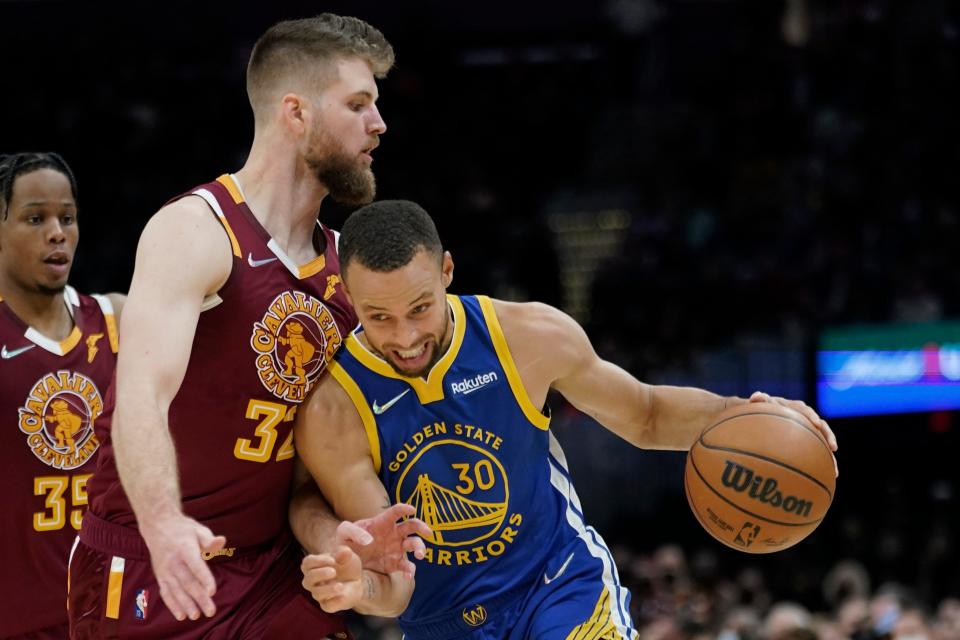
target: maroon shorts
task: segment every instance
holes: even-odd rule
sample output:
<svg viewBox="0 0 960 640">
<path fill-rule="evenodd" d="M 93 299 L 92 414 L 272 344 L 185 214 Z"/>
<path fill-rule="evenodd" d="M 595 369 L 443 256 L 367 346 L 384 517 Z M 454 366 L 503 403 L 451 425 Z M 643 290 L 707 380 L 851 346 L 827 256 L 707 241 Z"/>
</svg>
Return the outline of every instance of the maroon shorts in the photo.
<svg viewBox="0 0 960 640">
<path fill-rule="evenodd" d="M 207 560 L 218 587 L 213 599 L 218 611 L 213 618 L 177 621 L 163 603 L 142 538 L 135 530 L 108 523 L 87 512 L 85 516 L 79 543 L 73 553 L 69 569 L 68 602 L 71 640 L 126 638 L 142 639 L 211 640 L 307 639 L 331 637 L 341 639 L 350 638 L 345 622 L 341 617 L 323 612 L 301 586 L 300 551 L 289 535 L 265 547 L 232 549 L 232 555 L 220 555 Z"/>
<path fill-rule="evenodd" d="M 69 636 L 69 632 L 68 625 L 65 624 L 40 630 L 29 632 L 24 634 L 7 637 L 6 640 L 67 640 Z"/>
</svg>

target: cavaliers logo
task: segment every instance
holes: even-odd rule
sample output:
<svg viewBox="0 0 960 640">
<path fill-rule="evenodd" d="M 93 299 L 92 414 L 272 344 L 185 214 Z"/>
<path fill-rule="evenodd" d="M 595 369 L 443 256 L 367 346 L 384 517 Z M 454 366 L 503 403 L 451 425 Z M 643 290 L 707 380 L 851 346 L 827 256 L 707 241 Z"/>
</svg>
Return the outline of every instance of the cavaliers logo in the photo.
<svg viewBox="0 0 960 640">
<path fill-rule="evenodd" d="M 93 381 L 82 374 L 68 371 L 59 371 L 44 376 L 35 383 L 24 405 L 19 410 L 19 429 L 27 435 L 27 443 L 36 457 L 47 465 L 62 470 L 72 470 L 84 464 L 100 446 L 94 432 L 94 422 L 103 412 L 103 403 L 101 394 Z"/>
<path fill-rule="evenodd" d="M 256 364 L 259 377 L 264 387 L 279 399 L 298 403 L 303 401 L 312 384 L 343 342 L 333 314 L 327 306 L 315 298 L 302 292 L 287 291 L 279 295 L 272 301 L 262 319 L 254 324 L 250 345 L 256 353 Z"/>
</svg>

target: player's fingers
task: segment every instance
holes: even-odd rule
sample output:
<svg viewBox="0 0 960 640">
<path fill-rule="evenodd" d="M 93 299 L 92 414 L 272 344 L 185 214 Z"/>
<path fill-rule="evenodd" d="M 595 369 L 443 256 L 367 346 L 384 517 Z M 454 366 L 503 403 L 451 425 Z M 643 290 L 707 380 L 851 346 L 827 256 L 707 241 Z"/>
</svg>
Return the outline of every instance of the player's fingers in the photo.
<svg viewBox="0 0 960 640">
<path fill-rule="evenodd" d="M 411 518 L 397 525 L 398 532 L 405 537 L 416 535 L 423 537 L 428 538 L 432 535 L 432 529 L 422 520 L 415 518 Z"/>
<path fill-rule="evenodd" d="M 406 538 L 403 542 L 402 547 L 405 552 L 413 553 L 417 559 L 423 559 L 425 555 L 425 544 L 421 538 L 413 536 Z"/>
<path fill-rule="evenodd" d="M 388 518 L 390 521 L 395 522 L 400 519 L 412 516 L 416 514 L 416 508 L 411 505 L 404 503 L 398 503 L 385 510 L 379 517 Z"/>
<path fill-rule="evenodd" d="M 330 554 L 312 554 L 304 557 L 301 563 L 301 569 L 305 572 L 319 568 L 328 567 L 332 567 L 335 563 L 333 556 Z"/>
<path fill-rule="evenodd" d="M 833 461 L 835 469 L 835 477 L 838 477 L 839 475 L 838 463 L 836 458 L 835 455 L 831 457 L 833 457 Z"/>
<path fill-rule="evenodd" d="M 344 521 L 337 527 L 335 540 L 338 545 L 342 545 L 352 542 L 361 546 L 365 546 L 373 542 L 373 536 L 360 526 L 352 522 Z"/>
<path fill-rule="evenodd" d="M 211 597 L 216 592 L 216 584 L 209 566 L 200 556 L 189 556 L 184 559 L 184 566 L 182 571 L 177 573 L 182 587 L 208 618 L 216 614 L 216 608 Z"/>
<path fill-rule="evenodd" d="M 771 397 L 767 393 L 760 391 L 754 391 L 749 398 L 749 402 L 757 403 L 762 402 L 771 402 Z"/>
<path fill-rule="evenodd" d="M 198 541 L 202 550 L 207 552 L 214 553 L 223 549 L 226 544 L 226 538 L 223 536 L 214 536 L 208 528 L 202 527 L 198 532 Z"/>
<path fill-rule="evenodd" d="M 158 579 L 161 597 L 166 605 L 173 615 L 178 621 L 182 621 L 188 617 L 193 620 L 199 619 L 199 611 L 194 604 L 192 600 L 180 586 L 175 576 L 165 579 Z"/>
<path fill-rule="evenodd" d="M 312 591 L 316 587 L 318 587 L 335 579 L 337 575 L 336 569 L 332 567 L 319 567 L 304 572 L 304 576 L 302 582 L 303 586 L 308 590 Z"/>
</svg>

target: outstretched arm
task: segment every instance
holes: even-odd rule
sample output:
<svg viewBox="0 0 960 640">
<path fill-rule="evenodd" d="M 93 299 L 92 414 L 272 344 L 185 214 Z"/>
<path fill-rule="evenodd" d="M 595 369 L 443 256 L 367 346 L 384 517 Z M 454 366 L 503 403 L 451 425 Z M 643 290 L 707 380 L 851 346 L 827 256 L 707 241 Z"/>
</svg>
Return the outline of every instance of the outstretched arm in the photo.
<svg viewBox="0 0 960 640">
<path fill-rule="evenodd" d="M 804 402 L 776 398 L 757 392 L 749 399 L 722 396 L 697 388 L 644 384 L 618 366 L 599 357 L 586 334 L 576 321 L 553 307 L 537 303 L 517 304 L 496 301 L 496 309 L 506 338 L 528 391 L 545 397 L 547 388 L 555 388 L 572 404 L 610 430 L 636 446 L 645 448 L 685 450 L 690 448 L 702 430 L 714 422 L 726 407 L 749 402 L 776 402 L 800 412 L 820 431 L 832 449 L 836 450 L 836 440 L 828 425 Z"/>
<path fill-rule="evenodd" d="M 298 454 L 322 492 L 321 497 L 308 481 L 298 488 L 291 509 L 291 521 L 295 533 L 303 546 L 314 553 L 303 560 L 304 585 L 325 610 L 332 612 L 351 608 L 361 613 L 395 617 L 404 611 L 413 591 L 413 565 L 405 555 L 411 551 L 422 557 L 423 542 L 413 534 L 429 535 L 429 529 L 421 521 L 411 518 L 398 524 L 398 518 L 414 515 L 414 509 L 408 505 L 393 506 L 374 468 L 361 419 L 348 396 L 330 374 L 320 381 L 301 410 L 294 430 Z"/>
<path fill-rule="evenodd" d="M 130 292 L 123 309 L 120 330 L 124 344 L 118 355 L 116 408 L 111 433 L 119 476 L 151 555 L 151 560 L 164 602 L 177 619 L 197 619 L 201 612 L 210 617 L 216 612 L 212 599 L 216 587 L 200 552 L 221 549 L 225 540 L 182 513 L 175 451 L 167 423 L 167 411 L 185 375 L 202 301 L 206 293 L 217 290 L 231 270 L 229 241 L 203 202 L 196 198 L 186 198 L 162 209 L 148 224 L 141 237 Z"/>
</svg>

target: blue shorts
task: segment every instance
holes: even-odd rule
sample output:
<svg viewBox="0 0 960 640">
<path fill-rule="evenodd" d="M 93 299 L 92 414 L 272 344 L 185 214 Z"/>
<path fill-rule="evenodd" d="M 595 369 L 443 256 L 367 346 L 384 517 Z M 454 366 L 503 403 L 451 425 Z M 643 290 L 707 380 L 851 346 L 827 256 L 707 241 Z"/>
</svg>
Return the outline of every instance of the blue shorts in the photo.
<svg viewBox="0 0 960 640">
<path fill-rule="evenodd" d="M 630 593 L 621 585 L 612 557 L 600 537 L 593 528 L 587 527 L 584 538 L 576 538 L 554 554 L 543 572 L 529 588 L 506 593 L 483 604 L 415 621 L 399 620 L 407 640 L 440 640 L 457 639 L 480 640 L 580 640 L 635 639 L 637 634 L 629 614 Z"/>
</svg>

